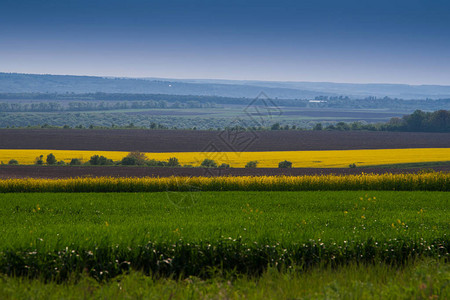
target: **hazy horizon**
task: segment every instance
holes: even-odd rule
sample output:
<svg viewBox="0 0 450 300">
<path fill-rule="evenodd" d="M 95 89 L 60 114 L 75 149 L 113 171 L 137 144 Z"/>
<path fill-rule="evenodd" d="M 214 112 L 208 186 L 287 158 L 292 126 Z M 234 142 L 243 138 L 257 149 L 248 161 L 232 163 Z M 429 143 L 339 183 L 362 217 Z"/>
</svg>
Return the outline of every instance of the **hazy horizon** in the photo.
<svg viewBox="0 0 450 300">
<path fill-rule="evenodd" d="M 141 0 L 123 1 L 62 1 L 50 0 L 45 2 L 4 0 L 0 4 L 0 72 L 110 77 L 229 80 L 352 83 L 371 84 L 450 85 L 450 2 L 413 0 L 365 2 L 350 0 L 337 2 L 329 0 L 311 1 L 206 1 L 202 0 L 184 1 L 145 1 Z"/>
<path fill-rule="evenodd" d="M 32 73 L 10 72 L 5 72 L 0 69 L 0 73 L 7 74 L 39 75 L 48 76 L 68 76 L 91 77 L 107 78 L 130 79 L 155 80 L 161 80 L 165 81 L 176 80 L 192 82 L 198 81 L 202 81 L 235 82 L 258 82 L 265 83 L 263 82 L 284 83 L 313 83 L 322 84 L 320 83 L 329 84 L 344 84 L 367 85 L 398 85 L 421 86 L 450 86 L 450 84 L 410 84 L 406 83 L 386 82 L 344 82 L 322 81 L 304 81 L 282 80 L 269 80 L 247 79 L 214 78 L 180 78 L 158 77 L 151 76 L 145 77 L 124 76 L 116 75 L 88 74 L 71 74 L 59 73 L 61 74 L 53 73 Z"/>
</svg>

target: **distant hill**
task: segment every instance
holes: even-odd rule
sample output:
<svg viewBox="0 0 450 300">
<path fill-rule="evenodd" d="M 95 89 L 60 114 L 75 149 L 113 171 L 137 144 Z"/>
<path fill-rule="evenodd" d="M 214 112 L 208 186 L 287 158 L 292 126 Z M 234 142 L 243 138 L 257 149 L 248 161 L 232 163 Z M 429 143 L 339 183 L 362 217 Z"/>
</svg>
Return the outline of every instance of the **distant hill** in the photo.
<svg viewBox="0 0 450 300">
<path fill-rule="evenodd" d="M 179 81 L 189 83 L 223 84 L 238 85 L 245 85 L 272 88 L 282 88 L 306 91 L 310 93 L 314 93 L 318 96 L 337 95 L 341 95 L 355 97 L 366 97 L 370 96 L 409 99 L 424 99 L 428 98 L 432 99 L 449 98 L 450 94 L 450 86 L 434 85 L 418 85 L 396 84 L 363 84 L 343 83 L 321 82 L 283 82 L 261 81 L 216 80 L 194 79 L 179 80 Z"/>
<path fill-rule="evenodd" d="M 93 93 L 97 92 L 112 93 L 168 94 L 179 95 L 195 95 L 254 98 L 263 90 L 270 98 L 299 99 L 312 98 L 318 96 L 338 96 L 343 95 L 357 98 L 369 96 L 401 98 L 405 99 L 450 98 L 450 86 L 424 85 L 417 86 L 396 84 L 353 84 L 331 83 L 297 82 L 240 81 L 232 80 L 215 80 L 195 79 L 191 80 L 148 78 L 119 78 L 88 76 L 23 74 L 11 73 L 0 73 L 0 93 Z"/>
<path fill-rule="evenodd" d="M 270 97 L 289 98 L 308 98 L 316 96 L 318 92 L 304 91 L 299 89 L 268 87 L 264 87 L 242 84 L 197 83 L 192 83 L 173 80 L 126 78 L 120 78 L 85 76 L 59 75 L 45 75 L 6 73 L 0 73 L 0 93 L 22 93 L 26 92 L 49 93 L 93 93 L 97 92 L 112 93 L 164 94 L 183 95 L 195 95 L 254 98 L 262 91 L 266 92 Z M 331 95 L 326 92 L 325 95 Z"/>
</svg>

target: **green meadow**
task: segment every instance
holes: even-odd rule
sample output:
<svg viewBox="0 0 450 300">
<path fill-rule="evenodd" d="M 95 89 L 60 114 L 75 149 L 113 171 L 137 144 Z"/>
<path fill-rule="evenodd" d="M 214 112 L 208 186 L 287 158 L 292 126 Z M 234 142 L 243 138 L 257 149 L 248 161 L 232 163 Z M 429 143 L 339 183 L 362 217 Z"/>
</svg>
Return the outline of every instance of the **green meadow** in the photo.
<svg viewBox="0 0 450 300">
<path fill-rule="evenodd" d="M 205 279 L 224 273 L 241 274 L 252 276 L 262 275 L 269 268 L 280 270 L 338 267 L 350 264 L 375 264 L 402 265 L 414 260 L 428 258 L 447 261 L 450 248 L 448 235 L 450 227 L 448 220 L 449 197 L 447 192 L 341 191 L 310 192 L 182 192 L 136 193 L 14 193 L 1 195 L 0 224 L 0 272 L 6 275 L 38 278 L 60 282 L 85 274 L 101 282 L 135 271 L 154 276 L 167 278 L 196 276 Z"/>
</svg>

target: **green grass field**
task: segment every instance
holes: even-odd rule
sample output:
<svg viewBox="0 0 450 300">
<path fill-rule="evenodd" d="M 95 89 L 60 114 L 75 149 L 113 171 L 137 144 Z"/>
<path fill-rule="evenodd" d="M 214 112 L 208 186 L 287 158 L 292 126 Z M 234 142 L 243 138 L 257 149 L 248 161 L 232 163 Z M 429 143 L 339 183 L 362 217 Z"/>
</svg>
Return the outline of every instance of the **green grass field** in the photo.
<svg viewBox="0 0 450 300">
<path fill-rule="evenodd" d="M 149 240 L 160 242 L 173 242 L 181 238 L 187 241 L 218 240 L 231 237 L 249 242 L 276 241 L 282 243 L 303 242 L 313 239 L 332 240 L 338 242 L 372 238 L 377 240 L 402 237 L 411 239 L 442 237 L 449 232 L 450 226 L 448 220 L 450 199 L 447 192 L 409 192 L 353 191 L 327 192 L 236 192 L 102 193 L 98 194 L 88 193 L 74 194 L 70 193 L 12 194 L 1 194 L 1 225 L 0 246 L 2 250 L 10 248 L 15 249 L 38 245 L 48 250 L 73 244 L 85 247 L 104 241 L 128 245 Z"/>
<path fill-rule="evenodd" d="M 411 298 L 448 298 L 450 291 L 450 268 L 448 261 L 450 250 L 448 212 L 450 201 L 447 192 L 349 191 L 271 192 L 234 192 L 91 193 L 0 193 L 0 299 L 156 298 L 179 299 L 218 298 L 281 299 L 304 298 L 310 299 Z"/>
<path fill-rule="evenodd" d="M 233 277 L 223 276 L 218 276 L 205 280 L 195 277 L 179 280 L 175 278 L 156 278 L 135 272 L 117 277 L 107 282 L 100 283 L 89 277 L 85 276 L 77 280 L 72 279 L 61 284 L 54 282 L 45 282 L 40 279 L 29 280 L 22 278 L 0 277 L 0 299 L 7 299 L 191 299 L 351 299 L 448 299 L 450 295 L 449 279 L 450 275 L 450 265 L 443 262 L 429 259 L 414 262 L 402 267 L 396 267 L 384 264 L 358 265 L 352 264 L 333 269 L 329 268 L 316 268 L 305 272 L 289 271 L 279 271 L 275 269 L 270 269 L 257 278 L 244 276 Z"/>
<path fill-rule="evenodd" d="M 449 198 L 446 192 L 327 191 L 323 192 L 221 192 L 117 193 L 70 193 L 2 194 L 0 214 L 0 272 L 11 275 L 40 276 L 62 280 L 74 273 L 87 272 L 99 280 L 115 276 L 130 269 L 167 276 L 194 276 L 208 277 L 211 270 L 229 271 L 248 274 L 260 274 L 268 266 L 309 268 L 315 265 L 336 265 L 363 262 L 403 263 L 409 259 L 420 257 L 447 259 L 450 247 L 448 236 L 450 225 L 448 221 Z"/>
</svg>

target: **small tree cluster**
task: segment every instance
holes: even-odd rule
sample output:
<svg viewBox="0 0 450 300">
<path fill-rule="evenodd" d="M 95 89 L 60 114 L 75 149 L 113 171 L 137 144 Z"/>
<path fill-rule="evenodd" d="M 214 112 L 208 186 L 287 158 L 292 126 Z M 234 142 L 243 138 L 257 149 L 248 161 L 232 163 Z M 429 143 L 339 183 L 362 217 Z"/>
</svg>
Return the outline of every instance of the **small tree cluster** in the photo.
<svg viewBox="0 0 450 300">
<path fill-rule="evenodd" d="M 112 165 L 114 164 L 113 160 L 107 158 L 103 156 L 95 155 L 90 158 L 89 163 L 91 165 Z"/>
<path fill-rule="evenodd" d="M 281 168 L 292 168 L 292 162 L 285 160 L 286 161 L 279 162 L 278 167 Z"/>
<path fill-rule="evenodd" d="M 42 165 L 44 164 L 43 155 L 38 156 L 40 157 L 36 157 L 35 162 L 36 165 Z"/>
<path fill-rule="evenodd" d="M 13 159 L 11 159 L 8 163 L 8 165 L 18 165 L 19 164 L 17 160 Z"/>
<path fill-rule="evenodd" d="M 144 152 L 142 153 L 138 151 L 134 151 L 136 152 L 130 152 L 127 156 L 122 159 L 121 164 L 124 165 L 146 165 L 146 164 L 148 161 L 148 159 Z"/>
<path fill-rule="evenodd" d="M 69 165 L 74 166 L 82 165 L 82 163 L 81 159 L 76 158 L 72 158 L 69 164 Z"/>
<path fill-rule="evenodd" d="M 215 168 L 217 167 L 217 163 L 214 160 L 210 159 L 206 159 L 201 163 L 201 167 L 208 168 Z"/>
<path fill-rule="evenodd" d="M 258 162 L 259 161 L 249 161 L 245 166 L 245 168 L 257 168 Z"/>
</svg>

